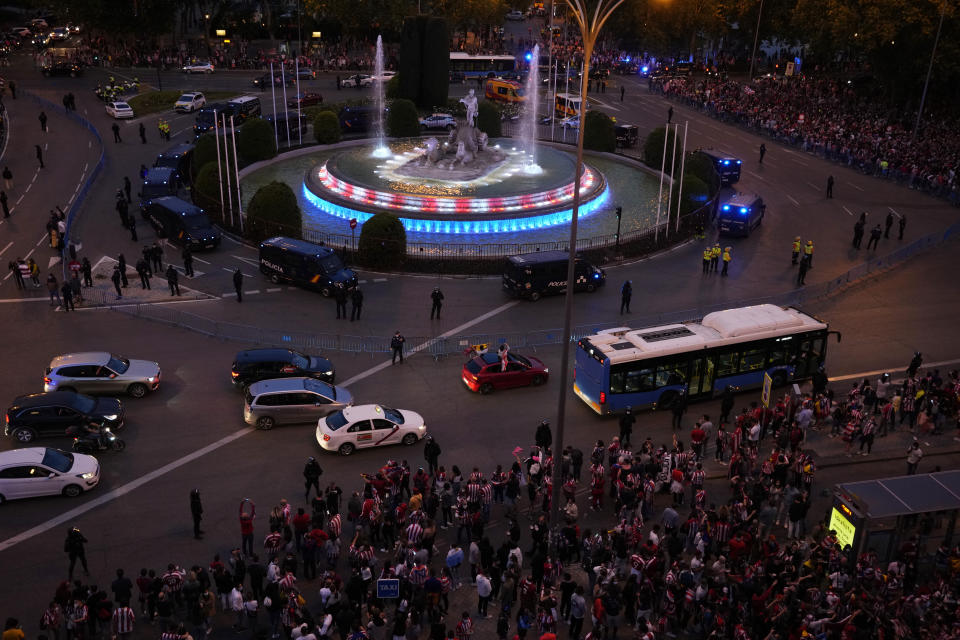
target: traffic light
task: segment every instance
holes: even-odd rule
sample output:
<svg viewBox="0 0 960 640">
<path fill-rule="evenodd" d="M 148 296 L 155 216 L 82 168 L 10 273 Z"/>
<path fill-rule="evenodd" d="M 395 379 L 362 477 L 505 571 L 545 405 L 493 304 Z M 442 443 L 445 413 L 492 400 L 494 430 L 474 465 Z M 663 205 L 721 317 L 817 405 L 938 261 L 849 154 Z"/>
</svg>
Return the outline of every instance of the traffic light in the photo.
<svg viewBox="0 0 960 640">
<path fill-rule="evenodd" d="M 622 208 L 623 207 L 619 206 L 615 208 L 615 214 L 619 221 L 621 219 L 622 213 Z"/>
</svg>

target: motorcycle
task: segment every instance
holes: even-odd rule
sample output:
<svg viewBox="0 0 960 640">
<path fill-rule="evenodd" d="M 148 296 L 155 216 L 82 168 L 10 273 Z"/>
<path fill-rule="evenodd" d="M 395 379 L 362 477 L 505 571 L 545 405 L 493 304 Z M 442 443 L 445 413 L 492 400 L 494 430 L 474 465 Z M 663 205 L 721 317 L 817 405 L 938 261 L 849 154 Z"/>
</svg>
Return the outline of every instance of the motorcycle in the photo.
<svg viewBox="0 0 960 640">
<path fill-rule="evenodd" d="M 74 436 L 72 450 L 77 453 L 91 454 L 97 451 L 104 451 L 109 449 L 116 451 L 123 451 L 126 445 L 124 440 L 117 437 L 109 427 L 101 426 L 98 433 L 93 433 L 81 428 L 72 429 L 67 433 Z"/>
</svg>

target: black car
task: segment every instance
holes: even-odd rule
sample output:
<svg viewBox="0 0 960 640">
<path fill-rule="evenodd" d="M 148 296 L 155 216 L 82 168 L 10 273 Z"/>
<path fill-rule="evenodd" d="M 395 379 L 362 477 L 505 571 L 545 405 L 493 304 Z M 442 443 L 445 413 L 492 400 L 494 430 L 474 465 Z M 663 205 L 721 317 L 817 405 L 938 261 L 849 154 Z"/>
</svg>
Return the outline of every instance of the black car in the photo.
<svg viewBox="0 0 960 640">
<path fill-rule="evenodd" d="M 615 127 L 616 145 L 619 147 L 633 147 L 637 145 L 639 138 L 639 131 L 637 125 L 623 124 L 617 124 Z"/>
<path fill-rule="evenodd" d="M 62 60 L 44 64 L 41 68 L 43 75 L 48 77 L 53 76 L 61 76 L 78 77 L 82 72 L 82 66 L 78 63 Z"/>
<path fill-rule="evenodd" d="M 310 356 L 288 349 L 252 349 L 238 352 L 232 367 L 231 376 L 234 385 L 243 388 L 260 380 L 290 377 L 312 377 L 333 384 L 335 377 L 334 365 L 327 359 L 319 356 Z"/>
<path fill-rule="evenodd" d="M 64 436 L 70 427 L 83 426 L 92 422 L 104 423 L 115 431 L 124 426 L 124 409 L 121 401 L 115 398 L 103 397 L 97 398 L 71 391 L 56 391 L 18 396 L 6 413 L 5 435 L 16 439 L 19 443 L 28 444 L 38 437 L 49 436 Z"/>
<path fill-rule="evenodd" d="M 296 78 L 294 74 L 285 74 L 281 75 L 278 71 L 273 77 L 272 86 L 281 87 L 285 81 L 288 86 L 293 86 L 296 82 Z M 271 78 L 270 74 L 266 74 L 255 79 L 254 78 L 253 84 L 262 90 L 271 87 Z"/>
</svg>

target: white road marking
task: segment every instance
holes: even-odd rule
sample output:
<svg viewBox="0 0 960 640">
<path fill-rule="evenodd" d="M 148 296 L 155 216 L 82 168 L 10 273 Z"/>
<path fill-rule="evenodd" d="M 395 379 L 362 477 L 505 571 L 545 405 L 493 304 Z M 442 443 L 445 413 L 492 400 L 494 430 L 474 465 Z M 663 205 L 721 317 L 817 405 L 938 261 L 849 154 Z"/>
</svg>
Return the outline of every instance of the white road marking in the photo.
<svg viewBox="0 0 960 640">
<path fill-rule="evenodd" d="M 222 267 L 223 270 L 228 272 L 230 273 L 234 273 L 236 269 L 225 268 L 227 267 Z M 243 276 L 249 278 L 254 278 L 251 275 L 241 272 Z"/>
<path fill-rule="evenodd" d="M 48 148 L 48 143 L 44 143 L 44 150 L 47 150 Z"/>
<path fill-rule="evenodd" d="M 24 260 L 28 260 L 31 256 L 35 250 L 35 249 L 36 248 L 32 249 L 24 256 Z"/>
<path fill-rule="evenodd" d="M 847 181 L 846 181 L 849 186 L 851 186 L 860 191 L 865 191 L 865 189 L 851 182 Z"/>
<path fill-rule="evenodd" d="M 38 241 L 35 246 L 40 246 L 41 243 L 45 242 L 48 238 L 49 237 L 47 234 L 43 234 Z"/>
<path fill-rule="evenodd" d="M 0 542 L 0 552 L 8 549 L 23 541 L 29 540 L 51 529 L 76 520 L 80 516 L 100 506 L 123 496 L 152 481 L 194 461 L 254 431 L 252 427 L 246 427 L 230 434 L 204 447 L 186 455 L 154 470 L 126 484 L 120 486 L 82 505 L 61 514 L 26 531 Z M 45 301 L 42 297 L 38 301 Z"/>
<path fill-rule="evenodd" d="M 853 216 L 853 213 L 845 206 L 842 207 L 847 214 L 848 212 L 848 215 Z"/>
<path fill-rule="evenodd" d="M 225 298 L 231 297 L 236 294 L 233 293 L 224 293 L 220 295 L 222 296 L 220 297 Z"/>
<path fill-rule="evenodd" d="M 279 287 L 275 288 L 270 288 L 266 289 L 266 292 L 270 293 L 283 291 L 282 290 L 282 288 Z"/>
<path fill-rule="evenodd" d="M 13 242 L 11 241 L 7 243 L 7 245 L 1 250 L 0 251 L 0 256 L 1 256 L 12 246 Z"/>
<path fill-rule="evenodd" d="M 444 333 L 437 337 L 430 339 L 411 349 L 407 353 L 411 355 L 428 348 L 439 340 L 455 335 L 489 318 L 499 314 L 520 303 L 520 300 L 514 300 L 492 310 Z M 391 361 L 384 361 L 384 362 L 356 375 L 341 383 L 342 386 L 350 387 L 348 386 L 393 365 Z"/>
<path fill-rule="evenodd" d="M 83 172 L 85 175 L 86 170 L 88 169 L 89 163 L 85 163 L 84 167 L 83 168 Z"/>
<path fill-rule="evenodd" d="M 358 280 L 358 285 L 361 284 L 367 284 L 367 281 L 365 280 Z"/>
<path fill-rule="evenodd" d="M 33 182 L 32 182 L 25 188 L 24 192 L 24 196 L 29 191 L 33 184 Z"/>
<path fill-rule="evenodd" d="M 259 267 L 259 261 L 244 257 L 231 254 L 231 258 L 232 257 L 243 262 L 252 266 Z"/>
<path fill-rule="evenodd" d="M 891 207 L 888 207 L 889 211 L 899 218 L 902 218 L 902 216 L 895 210 Z"/>
<path fill-rule="evenodd" d="M 820 188 L 808 181 L 806 181 L 806 184 L 815 190 L 819 191 L 820 189 Z"/>
<path fill-rule="evenodd" d="M 809 166 L 809 163 L 793 157 L 790 157 L 791 160 L 795 162 L 804 166 Z"/>
<path fill-rule="evenodd" d="M 88 141 L 88 148 L 92 148 L 92 141 Z M 86 114 L 86 109 L 85 112 Z"/>
<path fill-rule="evenodd" d="M 796 199 L 789 195 L 785 196 L 796 206 L 800 207 L 800 204 Z"/>
<path fill-rule="evenodd" d="M 761 176 L 751 171 L 747 170 L 746 173 L 747 173 L 755 178 L 764 182 L 767 182 L 767 180 Z"/>
<path fill-rule="evenodd" d="M 902 370 L 905 371 L 903 364 L 886 369 L 876 370 L 833 377 L 827 379 L 832 382 L 849 380 L 854 379 L 860 379 Z M 960 359 L 935 362 L 930 363 L 924 362 L 920 369 L 937 368 L 960 363 Z"/>
<path fill-rule="evenodd" d="M 211 263 L 205 260 L 199 258 L 195 256 L 193 256 L 193 260 L 205 264 L 210 265 Z"/>
<path fill-rule="evenodd" d="M 61 257 L 53 256 L 55 257 L 50 257 L 48 265 L 48 270 L 61 261 Z"/>
<path fill-rule="evenodd" d="M 260 292 L 261 291 L 257 289 L 255 290 L 250 290 L 244 291 L 244 294 L 247 295 L 259 294 Z"/>
<path fill-rule="evenodd" d="M 373 282 L 385 282 L 388 280 L 385 278 L 375 278 L 374 277 Z"/>
<path fill-rule="evenodd" d="M 19 204 L 24 198 L 26 196 L 22 195 L 17 199 L 17 200 L 15 204 Z"/>
</svg>

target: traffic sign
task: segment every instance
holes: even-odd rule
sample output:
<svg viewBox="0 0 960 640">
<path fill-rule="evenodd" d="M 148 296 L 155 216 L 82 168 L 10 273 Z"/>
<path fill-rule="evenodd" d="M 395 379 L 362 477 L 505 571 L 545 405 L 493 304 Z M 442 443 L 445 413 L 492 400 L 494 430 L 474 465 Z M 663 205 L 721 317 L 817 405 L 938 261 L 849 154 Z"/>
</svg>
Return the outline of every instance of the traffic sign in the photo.
<svg viewBox="0 0 960 640">
<path fill-rule="evenodd" d="M 770 396 L 772 385 L 772 379 L 769 374 L 765 372 L 764 377 L 762 391 L 762 401 L 765 408 L 769 408 Z"/>
<path fill-rule="evenodd" d="M 358 222 L 356 218 L 352 218 L 349 220 L 349 224 L 351 229 L 355 229 L 357 226 Z"/>
<path fill-rule="evenodd" d="M 400 592 L 399 579 L 378 579 L 376 587 L 377 598 L 380 599 L 395 598 L 399 598 Z"/>
</svg>

